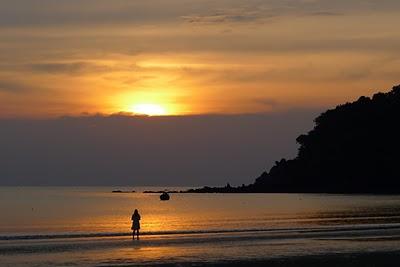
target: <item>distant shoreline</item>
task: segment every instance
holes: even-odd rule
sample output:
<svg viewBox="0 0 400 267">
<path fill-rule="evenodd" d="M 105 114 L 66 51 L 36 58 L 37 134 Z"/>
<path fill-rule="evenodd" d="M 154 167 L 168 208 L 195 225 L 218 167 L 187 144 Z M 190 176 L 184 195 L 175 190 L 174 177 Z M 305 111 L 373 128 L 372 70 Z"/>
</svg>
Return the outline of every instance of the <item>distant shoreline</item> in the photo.
<svg viewBox="0 0 400 267">
<path fill-rule="evenodd" d="M 208 190 L 209 189 L 199 188 L 191 189 L 183 191 L 183 190 L 179 191 L 173 190 L 171 191 L 167 190 L 161 191 L 157 191 L 147 190 L 142 192 L 130 191 L 123 191 L 117 190 L 111 191 L 111 193 L 120 194 L 140 193 L 143 194 L 161 194 L 165 192 L 169 194 L 315 194 L 338 195 L 399 195 L 400 193 L 394 192 L 393 193 L 387 192 L 383 193 L 371 192 L 340 192 L 306 191 L 275 191 L 268 192 L 256 191 L 240 191 L 235 188 L 231 191 L 225 191 L 223 187 L 215 187 L 215 189 Z"/>
</svg>

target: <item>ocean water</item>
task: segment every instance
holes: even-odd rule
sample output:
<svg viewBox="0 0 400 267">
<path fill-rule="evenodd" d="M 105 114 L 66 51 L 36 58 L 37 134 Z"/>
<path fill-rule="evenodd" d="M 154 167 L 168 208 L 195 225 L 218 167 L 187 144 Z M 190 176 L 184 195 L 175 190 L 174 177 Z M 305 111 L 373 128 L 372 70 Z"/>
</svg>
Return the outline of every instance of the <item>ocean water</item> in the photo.
<svg viewBox="0 0 400 267">
<path fill-rule="evenodd" d="M 400 246 L 400 196 L 301 194 L 171 194 L 171 201 L 159 201 L 159 194 L 143 194 L 142 190 L 159 190 L 163 188 L 51 187 L 1 187 L 0 195 L 0 266 L 111 266 L 171 264 L 191 264 L 257 260 L 308 255 L 322 255 L 334 253 L 397 251 Z M 141 240 L 132 241 L 130 229 L 132 212 L 136 207 L 141 215 Z M 129 191 L 134 190 L 138 193 L 110 193 L 116 189 Z M 180 190 L 184 188 L 167 188 Z"/>
</svg>

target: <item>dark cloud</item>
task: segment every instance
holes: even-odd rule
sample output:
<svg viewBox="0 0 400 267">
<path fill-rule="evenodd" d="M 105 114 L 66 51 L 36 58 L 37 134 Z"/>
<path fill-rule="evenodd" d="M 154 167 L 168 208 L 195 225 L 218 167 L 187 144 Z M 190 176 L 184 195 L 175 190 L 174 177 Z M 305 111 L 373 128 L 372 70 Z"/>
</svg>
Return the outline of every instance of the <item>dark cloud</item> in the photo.
<svg viewBox="0 0 400 267">
<path fill-rule="evenodd" d="M 316 12 L 311 12 L 305 15 L 312 16 L 327 16 L 329 17 L 342 16 L 345 14 L 343 13 L 336 12 L 324 11 L 314 11 Z"/>
<path fill-rule="evenodd" d="M 1 76 L 0 78 L 0 92 L 15 93 L 23 93 L 31 91 L 37 89 L 36 87 L 22 83 L 17 81 L 5 80 L 1 80 Z"/>
<path fill-rule="evenodd" d="M 258 11 L 248 11 L 238 9 L 240 10 L 231 10 L 221 11 L 206 15 L 199 15 L 201 14 L 194 15 L 182 16 L 183 20 L 189 23 L 198 24 L 203 24 L 226 23 L 233 23 L 250 22 L 254 22 L 266 17 Z"/>
<path fill-rule="evenodd" d="M 218 115 L 159 117 L 131 117 L 119 114 L 111 116 L 95 116 L 67 117 L 49 120 L 0 120 L 0 185 L 202 185 L 207 184 L 211 185 L 224 184 L 229 181 L 234 184 L 249 183 L 264 170 L 272 165 L 274 161 L 283 157 L 294 157 L 296 150 L 295 137 L 312 127 L 312 119 L 318 114 L 317 110 L 298 110 L 289 112 L 259 115 Z"/>
<path fill-rule="evenodd" d="M 276 99 L 270 98 L 258 98 L 254 100 L 254 103 L 257 104 L 269 107 L 276 107 L 278 105 L 278 101 Z"/>
<path fill-rule="evenodd" d="M 84 44 L 83 52 L 87 46 L 96 44 L 96 47 L 92 47 L 88 53 L 92 53 L 95 51 L 106 51 L 130 55 L 136 55 L 141 51 L 139 54 L 170 53 L 204 52 L 249 53 L 269 52 L 273 53 L 277 52 L 286 53 L 309 52 L 342 51 L 375 52 L 400 52 L 400 37 L 396 35 L 388 36 L 363 36 L 359 37 L 351 36 L 342 36 L 338 37 L 332 36 L 286 36 L 282 35 L 281 39 L 256 35 L 236 33 L 227 35 L 203 34 L 199 35 L 179 34 L 174 34 L 161 36 L 156 34 L 149 34 L 145 36 L 106 37 L 90 38 L 80 38 L 79 43 L 72 43 L 68 40 L 57 40 L 61 43 L 64 41 L 69 45 L 70 49 L 74 49 L 79 44 Z M 132 45 L 133 43 L 136 49 L 132 54 Z"/>
<path fill-rule="evenodd" d="M 137 1 L 115 0 L 111 1 L 105 0 L 61 0 L 56 2 L 49 0 L 16 0 L 14 1 L 0 1 L 0 27 L 27 26 L 49 26 L 72 25 L 82 26 L 119 24 L 134 23 L 150 24 L 164 21 L 162 22 L 173 20 L 179 16 L 180 12 L 178 7 L 179 1 L 171 1 L 169 8 L 159 8 L 159 1 L 155 0 L 151 0 L 144 3 Z"/>
<path fill-rule="evenodd" d="M 343 15 L 343 13 L 331 11 L 314 11 L 300 10 L 296 11 L 292 8 L 283 6 L 279 8 L 263 8 L 261 5 L 259 8 L 255 7 L 244 9 L 231 9 L 221 10 L 213 13 L 203 14 L 197 14 L 182 16 L 181 18 L 186 22 L 194 24 L 211 24 L 234 23 L 239 23 L 262 22 L 270 21 L 274 18 L 279 18 L 283 16 L 293 15 L 314 16 L 339 16 Z"/>
<path fill-rule="evenodd" d="M 128 24 L 161 24 L 175 22 L 184 16 L 188 21 L 197 22 L 220 22 L 224 21 L 237 22 L 253 21 L 259 15 L 253 16 L 261 11 L 262 16 L 281 16 L 310 14 L 322 11 L 319 15 L 327 15 L 335 13 L 366 11 L 390 11 L 400 7 L 399 1 L 395 0 L 366 1 L 360 0 L 338 0 L 334 1 L 328 0 L 303 1 L 293 0 L 271 0 L 267 1 L 253 0 L 244 1 L 240 0 L 201 1 L 183 0 L 153 0 L 141 1 L 119 0 L 61 0 L 57 1 L 49 0 L 13 0 L 13 1 L 0 1 L 0 27 L 31 26 L 48 26 L 73 25 L 82 26 Z M 209 10 L 229 10 L 215 13 L 209 14 Z M 234 10 L 245 11 L 241 13 Z"/>
<path fill-rule="evenodd" d="M 109 66 L 96 64 L 85 62 L 74 62 L 72 63 L 37 63 L 33 64 L 25 65 L 25 68 L 31 71 L 36 72 L 40 72 L 52 74 L 68 74 L 73 75 L 80 74 L 93 73 L 112 72 L 118 70 L 117 68 Z"/>
</svg>

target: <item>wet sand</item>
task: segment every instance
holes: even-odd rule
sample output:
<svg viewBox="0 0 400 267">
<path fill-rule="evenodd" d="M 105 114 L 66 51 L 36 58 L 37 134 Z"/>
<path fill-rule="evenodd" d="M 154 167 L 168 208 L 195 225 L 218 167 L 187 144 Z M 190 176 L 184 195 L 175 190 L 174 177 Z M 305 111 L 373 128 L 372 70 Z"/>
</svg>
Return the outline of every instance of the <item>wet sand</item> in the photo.
<svg viewBox="0 0 400 267">
<path fill-rule="evenodd" d="M 206 262 L 195 262 L 175 263 L 152 265 L 150 266 L 163 267 L 173 267 L 178 266 L 182 267 L 191 266 L 204 266 L 211 267 L 224 266 L 243 267 L 250 266 L 259 267 L 263 266 L 274 267 L 308 267 L 313 266 L 336 267 L 390 267 L 395 267 L 399 266 L 400 258 L 400 250 L 398 251 L 385 252 L 347 253 L 321 255 L 288 257 L 272 259 L 260 260 L 236 261 Z M 138 265 L 117 265 L 127 267 Z"/>
</svg>

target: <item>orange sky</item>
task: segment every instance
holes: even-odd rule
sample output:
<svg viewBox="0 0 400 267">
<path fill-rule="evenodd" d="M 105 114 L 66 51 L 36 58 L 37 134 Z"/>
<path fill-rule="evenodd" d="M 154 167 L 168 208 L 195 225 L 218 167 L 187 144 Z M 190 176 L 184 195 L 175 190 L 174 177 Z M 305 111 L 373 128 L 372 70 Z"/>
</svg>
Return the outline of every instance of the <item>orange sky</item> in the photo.
<svg viewBox="0 0 400 267">
<path fill-rule="evenodd" d="M 398 30 L 400 3 L 396 0 L 373 1 L 343 0 L 334 1 L 320 0 L 256 1 L 222 0 L 218 1 L 160 0 L 137 1 L 117 0 L 61 0 L 56 2 L 49 0 L 26 0 L 23 5 L 18 1 L 3 1 L 0 5 L 0 117 L 43 117 L 89 113 L 137 112 L 144 105 L 151 106 L 163 114 L 248 113 L 279 111 L 302 107 L 329 107 L 380 90 L 386 90 L 400 81 L 400 34 Z"/>
</svg>

